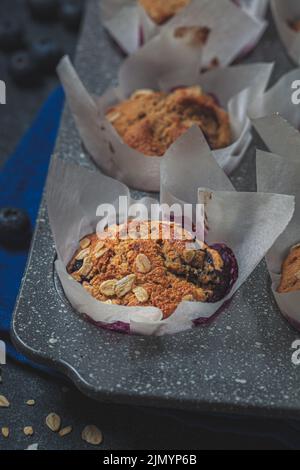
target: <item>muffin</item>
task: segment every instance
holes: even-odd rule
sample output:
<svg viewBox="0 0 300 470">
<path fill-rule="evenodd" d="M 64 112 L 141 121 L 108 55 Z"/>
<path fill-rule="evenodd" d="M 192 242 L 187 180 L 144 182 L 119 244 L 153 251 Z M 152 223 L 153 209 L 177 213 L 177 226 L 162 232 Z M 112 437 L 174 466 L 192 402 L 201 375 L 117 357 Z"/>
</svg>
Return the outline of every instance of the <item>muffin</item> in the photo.
<svg viewBox="0 0 300 470">
<path fill-rule="evenodd" d="M 136 92 L 128 99 L 107 110 L 106 117 L 114 127 L 125 143 L 144 154 L 148 156 L 163 156 L 172 143 L 193 125 L 198 125 L 203 132 L 212 150 L 224 148 L 231 144 L 232 138 L 229 116 L 227 112 L 219 106 L 212 96 L 204 94 L 199 86 L 185 88 L 179 88 L 169 93 L 146 90 L 140 90 Z"/>
<path fill-rule="evenodd" d="M 292 29 L 296 32 L 300 32 L 300 19 L 296 19 L 298 20 L 293 20 L 288 22 L 288 23 L 291 28 Z"/>
<path fill-rule="evenodd" d="M 140 5 L 141 5 L 155 24 L 160 25 L 165 23 L 178 13 L 183 8 L 190 4 L 191 0 L 138 0 Z"/>
<path fill-rule="evenodd" d="M 282 266 L 282 272 L 280 284 L 277 290 L 278 293 L 288 293 L 295 292 L 300 290 L 300 245 L 297 245 L 291 249 L 289 254 L 285 260 Z"/>
<path fill-rule="evenodd" d="M 85 237 L 67 267 L 68 273 L 78 282 L 94 297 L 98 300 L 106 303 L 127 306 L 152 306 L 161 309 L 164 319 L 169 317 L 182 301 L 217 302 L 226 296 L 230 291 L 237 278 L 238 268 L 234 255 L 230 249 L 224 245 L 209 246 L 202 242 L 198 242 L 178 224 L 161 222 L 146 222 L 129 222 L 128 224 L 111 227 L 100 235 L 92 234 Z M 125 236 L 128 230 L 133 230 L 137 233 L 131 238 Z"/>
</svg>

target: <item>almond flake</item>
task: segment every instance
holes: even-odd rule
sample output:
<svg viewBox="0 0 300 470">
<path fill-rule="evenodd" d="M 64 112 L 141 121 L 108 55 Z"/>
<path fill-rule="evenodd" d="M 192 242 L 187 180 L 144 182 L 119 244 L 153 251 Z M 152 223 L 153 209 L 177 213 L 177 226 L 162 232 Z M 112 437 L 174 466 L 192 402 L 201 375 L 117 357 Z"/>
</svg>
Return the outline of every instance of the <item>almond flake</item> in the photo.
<svg viewBox="0 0 300 470">
<path fill-rule="evenodd" d="M 121 115 L 120 112 L 114 111 L 111 112 L 106 115 L 107 120 L 111 123 L 112 123 L 118 119 Z"/>
<path fill-rule="evenodd" d="M 36 400 L 29 400 L 25 403 L 29 406 L 34 406 L 36 402 L 34 401 Z"/>
<path fill-rule="evenodd" d="M 150 261 L 147 256 L 143 254 L 139 254 L 136 259 L 135 263 L 137 271 L 144 274 L 149 273 L 151 270 L 152 269 Z"/>
<path fill-rule="evenodd" d="M 87 425 L 83 430 L 81 435 L 83 440 L 88 443 L 94 445 L 99 445 L 103 442 L 103 437 L 101 432 L 96 426 L 92 425 Z"/>
<path fill-rule="evenodd" d="M 59 431 L 59 436 L 62 437 L 64 437 L 72 432 L 73 429 L 72 426 L 68 426 L 63 428 Z"/>
<path fill-rule="evenodd" d="M 116 280 L 109 280 L 102 282 L 99 288 L 100 292 L 107 297 L 113 297 L 115 294 L 115 290 L 117 282 Z"/>
<path fill-rule="evenodd" d="M 90 239 L 89 238 L 85 238 L 81 240 L 80 243 L 80 247 L 83 249 L 85 249 L 89 247 L 91 243 Z"/>
<path fill-rule="evenodd" d="M 300 279 L 300 271 L 296 273 L 295 276 L 299 281 Z"/>
<path fill-rule="evenodd" d="M 154 93 L 153 90 L 149 89 L 141 89 L 139 90 L 138 90 L 132 94 L 131 98 L 133 98 L 133 99 L 138 97 L 145 96 L 149 96 L 153 94 Z"/>
<path fill-rule="evenodd" d="M 115 292 L 118 298 L 119 296 L 119 298 L 123 297 L 132 290 L 133 285 L 135 281 L 136 277 L 134 274 L 131 274 L 118 281 L 117 282 L 115 288 Z"/>
<path fill-rule="evenodd" d="M 46 418 L 46 424 L 50 430 L 54 432 L 58 432 L 61 426 L 61 420 L 60 416 L 55 413 L 50 413 Z"/>
<path fill-rule="evenodd" d="M 109 249 L 107 248 L 103 248 L 99 250 L 95 253 L 95 258 L 98 259 L 102 257 L 105 253 L 109 251 Z"/>
<path fill-rule="evenodd" d="M 8 438 L 10 433 L 10 431 L 8 427 L 2 427 L 1 431 L 2 435 L 4 438 Z"/>
<path fill-rule="evenodd" d="M 6 397 L 2 395 L 0 395 L 0 408 L 7 408 L 11 405 L 10 404 Z"/>
<path fill-rule="evenodd" d="M 195 251 L 193 250 L 184 250 L 183 254 L 183 258 L 186 263 L 190 264 L 193 260 L 195 256 Z"/>
<path fill-rule="evenodd" d="M 184 296 L 182 300 L 185 301 L 190 301 L 190 302 L 194 301 L 194 299 L 193 295 L 187 295 L 185 296 Z"/>
<path fill-rule="evenodd" d="M 78 272 L 79 275 L 82 276 L 86 276 L 89 274 L 93 267 L 93 265 L 92 261 L 90 257 L 88 257 L 84 259 L 83 264 L 81 268 Z"/>
<path fill-rule="evenodd" d="M 82 260 L 89 255 L 90 251 L 90 248 L 85 248 L 87 249 L 82 250 L 76 255 L 75 259 L 80 261 L 81 260 Z"/>
<path fill-rule="evenodd" d="M 147 302 L 149 298 L 149 295 L 146 289 L 142 287 L 138 287 L 133 290 L 133 291 L 137 300 L 141 303 Z"/>
<path fill-rule="evenodd" d="M 24 427 L 23 431 L 26 436 L 32 436 L 34 433 L 34 431 L 32 427 L 31 426 L 27 426 L 25 427 Z"/>
</svg>

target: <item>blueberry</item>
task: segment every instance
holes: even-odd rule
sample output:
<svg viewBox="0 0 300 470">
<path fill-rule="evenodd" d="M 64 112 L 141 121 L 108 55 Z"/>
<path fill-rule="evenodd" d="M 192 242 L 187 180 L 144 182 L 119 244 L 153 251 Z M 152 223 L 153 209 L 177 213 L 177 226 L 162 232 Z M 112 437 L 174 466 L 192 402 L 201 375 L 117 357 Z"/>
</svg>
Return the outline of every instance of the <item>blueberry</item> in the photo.
<svg viewBox="0 0 300 470">
<path fill-rule="evenodd" d="M 58 0 L 28 0 L 28 5 L 33 18 L 39 20 L 47 22 L 53 21 L 57 18 L 58 8 L 59 3 Z"/>
<path fill-rule="evenodd" d="M 54 72 L 59 61 L 63 54 L 63 52 L 58 42 L 51 38 L 42 38 L 32 43 L 31 52 L 32 56 L 40 70 L 47 72 Z"/>
<path fill-rule="evenodd" d="M 5 18 L 0 20 L 0 49 L 4 51 L 11 51 L 16 49 L 20 47 L 23 43 L 23 30 L 21 24 L 15 20 L 11 18 Z"/>
<path fill-rule="evenodd" d="M 32 233 L 30 220 L 26 212 L 20 209 L 14 208 L 2 208 L 0 211 L 0 243 L 4 248 L 13 249 L 18 249 L 22 250 L 27 249 L 30 245 L 31 237 Z"/>
<path fill-rule="evenodd" d="M 78 30 L 80 26 L 83 12 L 83 5 L 81 0 L 63 0 L 60 6 L 59 15 L 65 27 L 72 30 Z"/>
<path fill-rule="evenodd" d="M 20 51 L 13 54 L 10 59 L 9 66 L 9 72 L 14 81 L 19 85 L 24 87 L 33 86 L 37 85 L 39 78 L 38 71 L 35 62 L 32 57 L 31 54 L 26 51 Z"/>
</svg>

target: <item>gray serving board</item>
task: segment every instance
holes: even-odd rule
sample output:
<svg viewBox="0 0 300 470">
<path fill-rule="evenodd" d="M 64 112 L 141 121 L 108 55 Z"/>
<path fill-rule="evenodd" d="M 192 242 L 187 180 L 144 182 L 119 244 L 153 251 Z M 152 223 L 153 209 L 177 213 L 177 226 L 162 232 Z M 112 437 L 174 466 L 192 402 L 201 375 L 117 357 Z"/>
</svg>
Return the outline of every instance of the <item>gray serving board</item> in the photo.
<svg viewBox="0 0 300 470">
<path fill-rule="evenodd" d="M 270 284 L 264 261 L 255 272 L 244 287 L 240 289 L 229 306 L 212 325 L 173 336 L 161 337 L 147 337 L 129 336 L 98 329 L 87 322 L 72 309 L 66 300 L 54 273 L 53 265 L 55 253 L 44 199 L 40 211 L 31 253 L 14 314 L 12 329 L 13 340 L 18 349 L 34 360 L 59 370 L 69 376 L 81 391 L 101 401 L 160 407 L 230 413 L 300 418 L 300 368 L 292 364 L 292 343 L 300 336 L 281 316 L 270 291 Z M 100 94 L 116 80 L 117 70 L 123 57 L 107 36 L 101 26 L 98 0 L 88 0 L 88 10 L 77 56 L 77 69 L 91 91 Z M 60 158 L 93 168 L 97 171 L 84 151 L 68 109 L 64 113 L 56 149 L 56 153 Z M 277 60 L 273 81 L 292 68 L 272 24 L 258 47 L 244 62 L 269 61 Z M 255 145 L 260 144 L 256 136 L 242 165 L 233 177 L 233 182 L 238 190 L 255 190 Z"/>
</svg>

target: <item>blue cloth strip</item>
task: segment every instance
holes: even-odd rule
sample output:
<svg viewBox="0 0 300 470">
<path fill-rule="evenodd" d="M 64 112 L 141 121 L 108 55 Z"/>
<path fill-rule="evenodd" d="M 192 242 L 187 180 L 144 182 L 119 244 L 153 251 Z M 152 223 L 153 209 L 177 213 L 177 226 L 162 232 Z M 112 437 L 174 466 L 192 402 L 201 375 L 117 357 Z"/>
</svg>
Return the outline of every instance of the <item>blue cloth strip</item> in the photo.
<svg viewBox="0 0 300 470">
<path fill-rule="evenodd" d="M 62 88 L 58 87 L 53 92 L 41 109 L 32 126 L 27 132 L 16 149 L 0 172 L 0 207 L 15 207 L 25 209 L 30 217 L 33 228 L 36 220 L 46 179 L 50 158 L 54 148 L 64 102 L 64 94 Z M 0 336 L 7 338 L 10 329 L 11 319 L 27 260 L 28 252 L 10 252 L 0 248 Z M 7 349 L 9 354 L 18 361 L 33 365 L 30 361 L 16 351 L 10 344 Z"/>
</svg>

